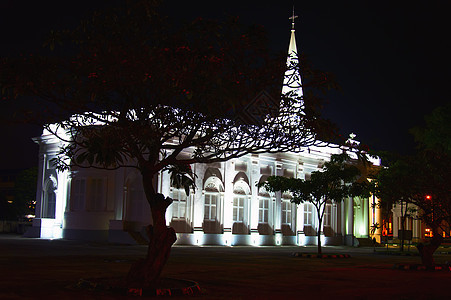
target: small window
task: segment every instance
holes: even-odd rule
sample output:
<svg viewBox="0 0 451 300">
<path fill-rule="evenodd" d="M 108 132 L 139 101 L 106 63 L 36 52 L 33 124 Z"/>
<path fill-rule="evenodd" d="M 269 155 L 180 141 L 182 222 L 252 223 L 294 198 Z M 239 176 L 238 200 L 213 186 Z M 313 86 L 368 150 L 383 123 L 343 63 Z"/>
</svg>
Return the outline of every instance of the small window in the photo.
<svg viewBox="0 0 451 300">
<path fill-rule="evenodd" d="M 310 203 L 304 203 L 304 225 L 307 226 L 312 226 L 313 223 L 312 218 L 312 204 Z"/>
<path fill-rule="evenodd" d="M 236 195 L 233 200 L 233 221 L 236 222 L 243 222 L 244 220 L 245 199 L 245 197 Z"/>
<path fill-rule="evenodd" d="M 87 207 L 89 211 L 106 211 L 106 180 L 103 178 L 90 178 L 88 181 L 88 196 L 87 200 L 88 204 Z"/>
<path fill-rule="evenodd" d="M 269 207 L 270 199 L 267 197 L 260 197 L 259 202 L 259 223 L 268 223 L 269 217 Z"/>
<path fill-rule="evenodd" d="M 74 211 L 80 211 L 85 209 L 86 186 L 86 179 L 84 178 L 77 178 L 72 181 L 71 190 L 71 210 Z"/>
<path fill-rule="evenodd" d="M 331 215 L 332 205 L 330 204 L 326 204 L 324 214 L 324 226 L 331 226 Z"/>
<path fill-rule="evenodd" d="M 217 207 L 218 195 L 220 193 L 212 193 L 206 192 L 205 194 L 204 219 L 212 221 L 216 220 Z"/>
<path fill-rule="evenodd" d="M 173 219 L 185 219 L 186 217 L 186 204 L 187 198 L 186 193 L 184 189 L 175 189 L 175 187 L 172 191 L 172 197 L 173 201 L 172 206 L 172 215 Z"/>
<path fill-rule="evenodd" d="M 284 199 L 282 199 L 282 224 L 290 225 L 291 223 L 292 204 L 291 204 L 290 200 Z"/>
</svg>

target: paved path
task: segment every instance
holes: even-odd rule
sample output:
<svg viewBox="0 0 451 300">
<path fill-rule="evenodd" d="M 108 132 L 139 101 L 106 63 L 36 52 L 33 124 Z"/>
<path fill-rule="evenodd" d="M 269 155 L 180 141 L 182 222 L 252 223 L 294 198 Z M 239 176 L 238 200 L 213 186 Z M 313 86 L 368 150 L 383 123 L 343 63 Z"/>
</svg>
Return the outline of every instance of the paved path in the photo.
<svg viewBox="0 0 451 300">
<path fill-rule="evenodd" d="M 324 253 L 349 253 L 351 258 L 344 259 L 317 259 L 293 257 L 292 252 L 314 252 L 317 247 L 208 247 L 174 246 L 163 276 L 198 281 L 205 293 L 195 298 L 208 299 L 298 299 L 314 297 L 316 299 L 374 299 L 378 298 L 399 299 L 449 299 L 451 292 L 451 272 L 404 271 L 391 269 L 394 263 L 419 263 L 419 257 L 404 257 L 389 255 L 374 254 L 372 248 L 324 247 Z M 145 255 L 146 246 L 130 246 L 57 240 L 27 239 L 10 235 L 0 235 L 0 299 L 128 299 L 126 297 L 97 294 L 93 292 L 68 288 L 82 278 L 121 276 L 126 274 L 131 262 Z M 439 264 L 451 260 L 451 255 L 437 255 L 436 260 Z"/>
</svg>

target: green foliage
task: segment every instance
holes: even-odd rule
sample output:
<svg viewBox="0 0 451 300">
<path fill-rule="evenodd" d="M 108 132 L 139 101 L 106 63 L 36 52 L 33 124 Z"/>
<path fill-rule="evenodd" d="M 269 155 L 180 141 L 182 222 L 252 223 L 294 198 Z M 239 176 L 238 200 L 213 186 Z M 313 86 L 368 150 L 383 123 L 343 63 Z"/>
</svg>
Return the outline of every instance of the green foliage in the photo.
<svg viewBox="0 0 451 300">
<path fill-rule="evenodd" d="M 277 115 L 265 111 L 258 117 L 266 122 L 244 122 L 239 118 L 245 108 L 255 106 L 255 98 L 264 91 L 273 98 L 278 111 L 281 87 L 286 69 L 286 57 L 275 56 L 270 52 L 264 30 L 257 26 L 242 26 L 236 19 L 220 22 L 198 19 L 183 26 L 176 26 L 158 12 L 158 1 L 146 0 L 129 0 L 119 9 L 95 14 L 74 30 L 54 32 L 47 45 L 55 51 L 49 56 L 27 56 L 19 59 L 5 58 L 0 60 L 0 86 L 3 98 L 19 100 L 24 96 L 48 105 L 49 111 L 44 114 L 36 114 L 36 122 L 48 124 L 45 128 L 61 140 L 63 145 L 57 159 L 58 169 L 70 169 L 74 167 L 91 167 L 109 169 L 124 167 L 135 167 L 141 172 L 144 189 L 152 213 L 153 229 L 149 231 L 149 258 L 143 266 L 153 270 L 131 269 L 131 278 L 146 278 L 146 287 L 155 274 L 159 274 L 169 254 L 170 245 L 175 241 L 175 232 L 166 227 L 165 212 L 172 201 L 157 193 L 154 179 L 160 171 L 169 170 L 172 183 L 188 192 L 194 185 L 194 175 L 188 168 L 189 164 L 220 162 L 250 154 L 293 151 L 318 144 L 318 132 L 329 132 L 321 129 L 330 122 L 321 122 L 318 112 L 311 108 L 303 112 L 299 106 L 289 106 L 285 111 L 279 110 Z M 295 95 L 285 95 L 284 100 L 289 100 Z"/>
<path fill-rule="evenodd" d="M 451 225 L 451 204 L 449 183 L 451 182 L 450 170 L 451 164 L 450 156 L 428 150 L 430 151 L 421 151 L 413 155 L 401 157 L 395 162 L 389 166 L 380 170 L 375 180 L 376 188 L 375 192 L 377 197 L 386 202 L 394 204 L 400 201 L 402 201 L 416 205 L 419 209 L 415 215 L 429 226 L 438 228 L 443 221 Z M 430 195 L 430 199 L 426 198 Z"/>
<path fill-rule="evenodd" d="M 35 213 L 36 189 L 37 189 L 36 182 L 37 184 L 38 169 L 37 167 L 33 167 L 20 172 L 16 179 L 14 191 L 14 197 L 17 209 L 17 213 L 21 216 Z"/>
<path fill-rule="evenodd" d="M 415 205 L 415 212 L 408 212 L 421 220 L 434 231 L 441 227 L 448 234 L 451 223 L 451 201 L 450 197 L 451 167 L 450 145 L 451 137 L 450 125 L 451 115 L 450 104 L 443 107 L 439 107 L 426 117 L 426 128 L 414 128 L 412 131 L 418 143 L 418 150 L 414 155 L 396 156 L 392 155 L 386 167 L 381 169 L 375 178 L 375 193 L 382 201 L 392 205 L 400 201 Z"/>
<path fill-rule="evenodd" d="M 451 104 L 449 103 L 445 105 L 434 109 L 431 114 L 430 114 L 425 117 L 426 125 L 425 127 L 416 127 L 411 129 L 410 131 L 414 136 L 416 141 L 421 149 L 426 149 L 440 152 L 444 152 L 450 155 L 451 153 Z"/>
<path fill-rule="evenodd" d="M 181 26 L 160 14 L 158 4 L 148 0 L 135 0 L 105 11 L 95 13 L 91 18 L 82 21 L 75 30 L 52 31 L 46 44 L 53 51 L 51 56 L 26 56 L 19 59 L 7 58 L 2 60 L 0 76 L 3 95 L 8 98 L 25 95 L 41 101 L 46 100 L 57 104 L 57 108 L 70 108 L 71 113 L 90 111 L 117 110 L 125 111 L 132 108 L 146 108 L 150 106 L 165 105 L 222 117 L 237 114 L 261 91 L 265 90 L 277 99 L 285 68 L 283 57 L 276 57 L 268 51 L 266 33 L 260 26 L 243 26 L 234 18 L 219 22 L 199 18 Z M 52 111 L 58 120 L 60 111 Z"/>
<path fill-rule="evenodd" d="M 299 203 L 306 202 L 310 202 L 320 207 L 328 201 L 338 202 L 349 196 L 354 196 L 369 197 L 369 184 L 365 181 L 361 182 L 357 182 L 360 175 L 359 169 L 355 166 L 349 163 L 349 157 L 345 154 L 341 154 L 332 156 L 330 161 L 325 163 L 322 170 L 312 172 L 309 180 L 281 177 L 283 176 L 270 176 L 267 181 L 259 184 L 260 186 L 264 186 L 267 190 L 275 192 L 275 191 L 290 192 L 292 196 L 292 202 Z"/>
<path fill-rule="evenodd" d="M 380 224 L 376 222 L 375 224 L 374 222 L 374 224 L 370 226 L 370 235 L 373 236 L 374 236 L 375 232 L 380 228 Z"/>
<path fill-rule="evenodd" d="M 167 168 L 170 174 L 171 185 L 175 186 L 177 189 L 184 188 L 186 195 L 189 195 L 191 190 L 195 191 L 196 188 L 195 179 L 197 176 L 192 170 L 191 165 L 174 165 Z"/>
<path fill-rule="evenodd" d="M 14 186 L 12 190 L 3 190 L 0 194 L 0 219 L 11 220 L 21 220 L 25 215 L 34 214 L 35 208 L 36 191 L 37 173 L 37 168 L 33 167 L 19 172 L 15 178 L 15 179 L 9 183 Z"/>
<path fill-rule="evenodd" d="M 292 197 L 291 201 L 298 204 L 305 202 L 312 203 L 316 209 L 318 222 L 317 234 L 318 238 L 318 253 L 321 253 L 321 245 L 320 238 L 321 226 L 325 210 L 325 207 L 328 202 L 339 202 L 350 196 L 357 197 L 369 197 L 370 193 L 370 186 L 365 177 L 360 179 L 361 173 L 358 167 L 354 165 L 357 161 L 352 161 L 346 153 L 336 155 L 332 155 L 330 161 L 326 162 L 321 170 L 312 172 L 309 180 L 281 177 L 283 176 L 271 176 L 264 182 L 257 184 L 269 191 L 275 192 L 279 191 L 284 192 L 290 192 Z"/>
<path fill-rule="evenodd" d="M 33 114 L 37 123 L 55 124 L 45 128 L 65 142 L 56 163 L 59 169 L 69 169 L 74 166 L 113 169 L 121 167 L 134 167 L 153 175 L 172 166 L 223 161 L 250 153 L 285 152 L 317 144 L 317 137 L 334 133 L 330 122 L 320 119 L 316 105 L 306 100 L 305 113 L 293 105 L 291 111 L 279 112 L 277 117 L 266 112 L 261 116 L 262 124 L 242 123 L 240 116 L 244 108 L 252 104 L 256 96 L 264 91 L 273 98 L 278 111 L 281 86 L 286 69 L 285 58 L 271 53 L 264 30 L 259 26 L 242 26 L 235 17 L 222 22 L 200 19 L 181 25 L 160 14 L 157 1 L 143 0 L 130 0 L 118 8 L 96 13 L 73 30 L 53 31 L 50 36 L 47 45 L 55 50 L 48 56 L 31 55 L 18 58 L 2 58 L 0 66 L 0 83 L 3 98 L 21 100 L 23 96 L 30 97 L 38 103 L 45 104 L 47 112 Z M 312 70 L 307 81 L 312 89 L 327 89 L 328 75 Z M 293 95 L 284 95 L 283 101 L 300 101 Z M 299 68 L 298 64 L 289 68 Z"/>
</svg>

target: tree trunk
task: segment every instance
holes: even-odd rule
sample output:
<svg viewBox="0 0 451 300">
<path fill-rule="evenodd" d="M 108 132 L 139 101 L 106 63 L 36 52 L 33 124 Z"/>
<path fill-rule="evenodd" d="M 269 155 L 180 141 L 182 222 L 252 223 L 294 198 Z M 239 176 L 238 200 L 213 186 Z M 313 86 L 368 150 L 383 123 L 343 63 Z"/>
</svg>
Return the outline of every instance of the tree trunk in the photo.
<svg viewBox="0 0 451 300">
<path fill-rule="evenodd" d="M 317 237 L 317 241 L 318 245 L 317 247 L 318 255 L 321 255 L 322 254 L 321 241 L 321 232 L 322 231 L 318 230 Z"/>
<path fill-rule="evenodd" d="M 433 232 L 433 236 L 430 242 L 425 244 L 421 243 L 417 244 L 417 248 L 420 254 L 422 262 L 422 264 L 429 268 L 432 268 L 435 264 L 434 260 L 433 255 L 436 250 L 441 244 L 443 240 L 443 238 L 438 232 L 438 230 L 433 228 L 432 230 Z"/>
<path fill-rule="evenodd" d="M 165 214 L 168 206 L 172 203 L 172 199 L 161 194 L 153 193 L 153 189 L 150 190 L 145 188 L 147 197 L 149 202 L 153 220 L 153 225 L 147 225 L 147 233 L 149 240 L 149 244 L 146 258 L 139 260 L 132 265 L 127 275 L 126 282 L 129 287 L 147 287 L 155 285 L 169 257 L 170 251 L 173 244 L 176 240 L 175 229 L 166 226 Z"/>
<path fill-rule="evenodd" d="M 324 212 L 324 208 L 323 211 L 323 212 L 321 215 L 320 209 L 317 209 L 318 216 L 318 224 L 317 237 L 317 241 L 318 255 L 320 255 L 322 254 L 321 239 L 321 231 L 322 221 Z"/>
<path fill-rule="evenodd" d="M 407 214 L 407 209 L 408 203 L 406 203 L 405 209 L 403 212 L 403 201 L 401 201 L 401 228 L 402 234 L 400 239 L 401 241 L 401 246 L 400 250 L 402 253 L 404 249 L 405 237 L 405 225 Z"/>
<path fill-rule="evenodd" d="M 404 248 L 404 220 L 403 207 L 403 203 L 401 200 L 401 230 L 402 232 L 401 237 L 397 237 L 400 238 L 401 242 L 401 246 L 400 251 L 403 252 Z"/>
</svg>

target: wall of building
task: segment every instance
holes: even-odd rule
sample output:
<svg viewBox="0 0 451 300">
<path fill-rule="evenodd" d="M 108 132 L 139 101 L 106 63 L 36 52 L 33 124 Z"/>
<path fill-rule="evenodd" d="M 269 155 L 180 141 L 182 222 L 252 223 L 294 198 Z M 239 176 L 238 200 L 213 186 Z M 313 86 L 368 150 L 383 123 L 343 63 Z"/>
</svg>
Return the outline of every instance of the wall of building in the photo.
<svg viewBox="0 0 451 300">
<path fill-rule="evenodd" d="M 290 202 L 289 194 L 269 193 L 257 187 L 257 183 L 265 181 L 268 176 L 275 175 L 307 179 L 310 173 L 319 169 L 335 150 L 324 148 L 308 152 L 279 154 L 275 155 L 251 155 L 221 163 L 209 164 L 197 164 L 192 167 L 197 176 L 196 181 L 197 189 L 187 196 L 184 191 L 171 186 L 168 172 L 161 173 L 155 183 L 161 193 L 175 199 L 174 203 L 168 208 L 166 216 L 168 226 L 175 227 L 178 237 L 177 244 L 198 245 L 305 245 L 317 243 L 317 221 L 315 209 L 304 203 L 297 205 Z M 70 172 L 58 172 L 51 163 L 60 142 L 47 136 L 43 136 L 37 140 L 40 144 L 40 173 L 38 185 L 36 218 L 33 226 L 28 235 L 46 238 L 60 238 L 109 241 L 115 243 L 137 243 L 139 238 L 145 239 L 145 226 L 152 222 L 150 211 L 143 191 L 141 175 L 136 169 L 124 168 L 113 171 L 90 169 L 74 169 Z M 332 245 L 347 243 L 352 245 L 355 237 L 368 236 L 369 226 L 369 206 L 368 199 L 347 199 L 342 203 L 329 203 L 327 210 L 327 220 L 321 228 L 322 243 Z M 48 194 L 50 190 L 55 192 L 55 205 L 53 218 L 49 213 Z"/>
</svg>

